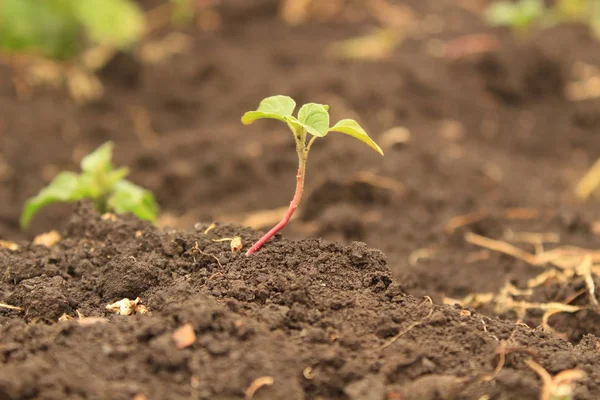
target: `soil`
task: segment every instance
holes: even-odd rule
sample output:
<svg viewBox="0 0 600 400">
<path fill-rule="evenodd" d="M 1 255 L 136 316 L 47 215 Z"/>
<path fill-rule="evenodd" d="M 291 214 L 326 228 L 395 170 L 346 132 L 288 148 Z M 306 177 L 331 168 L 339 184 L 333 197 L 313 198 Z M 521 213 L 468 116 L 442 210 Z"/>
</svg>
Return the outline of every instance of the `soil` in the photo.
<svg viewBox="0 0 600 400">
<path fill-rule="evenodd" d="M 276 0 L 237 1 L 218 6 L 223 25 L 215 32 L 187 29 L 191 47 L 157 64 L 141 64 L 121 54 L 100 73 L 106 92 L 102 99 L 81 107 L 60 89 L 34 88 L 31 96 L 18 96 L 9 69 L 0 65 L 0 239 L 18 242 L 20 250 L 1 249 L 0 301 L 23 310 L 0 309 L 0 399 L 160 398 L 240 399 L 254 380 L 268 375 L 274 382 L 257 390 L 253 399 L 538 399 L 542 381 L 524 362 L 532 356 L 553 375 L 565 369 L 583 369 L 588 378 L 575 387 L 575 399 L 600 399 L 597 340 L 600 330 L 584 278 L 548 279 L 527 294 L 510 294 L 511 300 L 584 306 L 583 310 L 552 315 L 544 328 L 540 308 L 498 310 L 499 294 L 509 283 L 523 292 L 529 280 L 552 267 L 542 267 L 466 242 L 467 232 L 502 241 L 521 231 L 557 235 L 543 250 L 569 245 L 593 250 L 598 244 L 599 203 L 576 201 L 573 186 L 600 155 L 599 98 L 573 100 L 568 90 L 583 65 L 600 67 L 600 44 L 585 26 L 567 23 L 519 41 L 507 31 L 486 27 L 471 3 L 437 0 L 392 2 L 413 10 L 415 27 L 389 56 L 379 61 L 342 61 L 323 56 L 332 42 L 370 32 L 376 21 L 354 1 L 347 2 L 352 13 L 290 27 L 278 18 Z M 306 193 L 295 221 L 255 256 L 248 258 L 211 239 L 241 236 L 246 247 L 260 235 L 257 231 L 272 224 L 247 218 L 287 205 L 293 194 L 296 162 L 292 139 L 280 125 L 266 121 L 244 128 L 238 118 L 265 97 L 277 93 L 288 94 L 300 102 L 315 101 L 331 105 L 332 118 L 356 117 L 385 149 L 384 159 L 352 139 L 333 134 L 316 142 L 309 156 Z M 115 142 L 117 164 L 131 167 L 131 180 L 155 192 L 163 210 L 159 229 L 126 217 L 102 219 L 85 204 L 51 206 L 40 213 L 27 233 L 17 227 L 22 204 L 62 169 L 76 170 L 81 157 L 108 139 Z M 472 34 L 490 34 L 498 43 L 493 51 L 454 59 L 438 55 L 435 48 Z M 109 315 L 104 306 L 122 299 L 140 298 L 150 314 L 125 316 Z M 186 323 L 193 326 L 197 341 L 180 351 L 176 348 L 171 334 Z M 37 233 L 60 229 L 63 239 L 51 248 L 30 244 Z M 385 132 L 397 126 L 410 134 L 409 142 L 388 144 Z M 109 322 L 56 321 L 64 314 L 77 318 L 77 314 L 108 318 Z M 504 367 L 493 377 L 504 344 L 522 350 L 508 353 Z M 477 292 L 497 296 L 489 303 L 462 300 Z M 455 224 L 457 216 L 473 217 L 469 223 Z M 510 242 L 533 254 L 532 245 Z M 216 229 L 203 233 L 212 221 L 220 221 Z M 159 31 L 149 40 L 158 40 L 169 32 Z"/>
</svg>

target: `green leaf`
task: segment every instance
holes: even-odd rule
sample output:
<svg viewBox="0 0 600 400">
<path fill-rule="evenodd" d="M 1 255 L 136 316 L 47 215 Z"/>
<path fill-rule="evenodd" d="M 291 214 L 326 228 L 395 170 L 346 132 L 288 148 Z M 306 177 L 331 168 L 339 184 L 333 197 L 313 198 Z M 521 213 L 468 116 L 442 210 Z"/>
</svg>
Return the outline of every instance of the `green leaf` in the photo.
<svg viewBox="0 0 600 400">
<path fill-rule="evenodd" d="M 29 199 L 26 203 L 20 219 L 20 224 L 23 229 L 27 228 L 34 215 L 43 207 L 50 204 L 58 202 L 70 202 L 79 200 L 86 197 L 86 189 L 81 187 L 78 175 L 72 172 L 62 172 L 55 177 L 48 186 L 41 190 L 38 195 Z"/>
<path fill-rule="evenodd" d="M 368 145 L 380 154 L 383 155 L 382 149 L 371 139 L 363 128 L 355 121 L 351 119 L 342 119 L 329 130 L 331 131 L 340 132 L 352 136 Z"/>
<path fill-rule="evenodd" d="M 107 181 L 107 186 L 109 187 L 113 187 L 117 182 L 122 180 L 127 176 L 129 175 L 129 168 L 125 167 L 121 167 L 109 173 Z"/>
<path fill-rule="evenodd" d="M 159 209 L 153 194 L 148 190 L 142 188 L 125 179 L 116 183 L 113 192 L 109 198 L 107 203 L 109 208 L 120 214 L 125 213 L 132 213 L 139 218 L 144 220 L 155 221 L 157 217 Z"/>
<path fill-rule="evenodd" d="M 112 142 L 106 142 L 94 151 L 83 158 L 81 162 L 81 167 L 82 171 L 87 172 L 93 173 L 97 171 L 103 171 L 108 172 L 112 170 L 112 155 L 114 146 Z"/>
<path fill-rule="evenodd" d="M 516 18 L 518 13 L 517 6 L 511 2 L 505 1 L 497 2 L 488 7 L 484 12 L 484 16 L 487 22 L 493 25 L 504 26 L 508 26 L 512 25 Z"/>
<path fill-rule="evenodd" d="M 267 97 L 261 101 L 257 110 L 245 113 L 241 120 L 243 124 L 248 125 L 257 120 L 267 118 L 279 120 L 285 122 L 287 122 L 288 117 L 291 117 L 297 103 L 290 97 L 281 95 Z"/>
<path fill-rule="evenodd" d="M 64 59 L 73 55 L 80 44 L 80 25 L 73 13 L 72 0 L 0 0 L 0 48 L 20 52 L 32 52 L 56 59 Z"/>
<path fill-rule="evenodd" d="M 489 23 L 493 25 L 504 26 L 511 26 L 518 29 L 525 30 L 542 17 L 544 16 L 546 9 L 542 0 L 521 0 L 515 3 L 504 1 L 493 4 L 485 10 L 484 16 Z"/>
<path fill-rule="evenodd" d="M 145 29 L 145 23 L 144 16 L 140 8 L 134 3 L 129 0 L 80 0 L 75 2 L 75 13 L 86 30 L 90 39 L 98 43 L 107 44 L 115 46 L 122 49 L 128 48 L 137 42 L 143 34 Z"/>
<path fill-rule="evenodd" d="M 315 103 L 307 103 L 300 108 L 298 115 L 298 121 L 303 125 L 307 132 L 308 132 L 315 136 L 323 137 L 329 132 L 329 119 L 328 106 Z"/>
</svg>

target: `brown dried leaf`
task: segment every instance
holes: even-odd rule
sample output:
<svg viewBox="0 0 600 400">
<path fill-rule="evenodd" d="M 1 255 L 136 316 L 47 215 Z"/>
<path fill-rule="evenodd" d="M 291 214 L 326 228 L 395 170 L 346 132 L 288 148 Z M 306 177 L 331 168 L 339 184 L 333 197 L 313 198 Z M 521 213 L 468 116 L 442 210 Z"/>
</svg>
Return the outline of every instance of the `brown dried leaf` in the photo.
<svg viewBox="0 0 600 400">
<path fill-rule="evenodd" d="M 231 251 L 235 253 L 236 252 L 240 251 L 242 249 L 243 245 L 241 237 L 237 236 L 235 236 L 231 241 L 230 246 L 231 244 Z"/>
<path fill-rule="evenodd" d="M 274 378 L 269 376 L 264 376 L 256 379 L 252 382 L 246 391 L 246 393 L 245 400 L 251 400 L 254 396 L 254 395 L 261 387 L 266 386 L 270 386 L 274 384 Z"/>
<path fill-rule="evenodd" d="M 173 332 L 172 337 L 175 343 L 175 347 L 179 350 L 186 348 L 194 344 L 196 340 L 196 335 L 193 327 L 191 324 L 187 323 Z"/>
<path fill-rule="evenodd" d="M 17 306 L 13 306 L 5 303 L 0 303 L 0 308 L 3 308 L 13 310 L 21 311 L 24 309 L 22 308 Z"/>
<path fill-rule="evenodd" d="M 110 304 L 105 307 L 107 311 L 121 315 L 130 315 L 136 312 L 138 312 L 138 308 L 143 305 L 140 304 L 141 300 L 139 297 L 134 300 L 132 300 L 125 298 L 121 300 L 114 303 Z M 144 311 L 139 313 L 145 313 Z"/>
<path fill-rule="evenodd" d="M 205 229 L 204 234 L 208 234 L 212 229 L 216 228 L 216 223 L 212 222 L 210 226 Z"/>
<path fill-rule="evenodd" d="M 70 321 L 75 320 L 75 318 L 65 313 L 64 312 L 58 320 L 59 322 Z"/>
<path fill-rule="evenodd" d="M 0 240 L 0 248 L 4 248 L 8 249 L 12 251 L 16 251 L 19 250 L 19 245 L 14 242 L 10 241 Z"/>
<path fill-rule="evenodd" d="M 33 242 L 34 245 L 42 245 L 47 247 L 51 247 L 53 246 L 61 240 L 61 236 L 60 233 L 55 230 L 53 230 L 36 236 Z"/>
</svg>

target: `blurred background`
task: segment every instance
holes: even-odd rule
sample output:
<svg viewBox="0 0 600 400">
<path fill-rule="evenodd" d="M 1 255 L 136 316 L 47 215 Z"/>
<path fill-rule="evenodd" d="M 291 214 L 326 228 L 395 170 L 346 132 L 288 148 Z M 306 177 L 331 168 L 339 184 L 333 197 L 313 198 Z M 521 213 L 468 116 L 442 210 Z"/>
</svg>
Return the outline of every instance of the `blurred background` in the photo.
<svg viewBox="0 0 600 400">
<path fill-rule="evenodd" d="M 0 240 L 19 240 L 65 226 L 74 205 L 53 205 L 42 210 L 25 233 L 18 226 L 23 204 L 63 170 L 77 171 L 81 158 L 109 139 L 115 143 L 115 163 L 131 168 L 130 180 L 153 191 L 161 208 L 159 226 L 191 229 L 197 221 L 231 222 L 265 230 L 280 219 L 293 195 L 297 162 L 293 140 L 279 123 L 266 121 L 245 128 L 239 121 L 244 112 L 255 109 L 262 98 L 281 93 L 298 101 L 329 104 L 333 120 L 355 117 L 384 149 L 384 159 L 351 138 L 333 134 L 315 144 L 308 163 L 306 193 L 296 219 L 283 232 L 290 238 L 318 237 L 343 242 L 362 241 L 385 252 L 391 269 L 410 292 L 459 298 L 472 292 L 497 291 L 512 275 L 525 279 L 533 275 L 525 264 L 465 242 L 465 230 L 499 238 L 518 231 L 556 232 L 564 244 L 596 246 L 600 208 L 593 194 L 598 178 L 594 170 L 582 186 L 578 184 L 600 155 L 600 52 L 596 1 L 379 0 L 187 0 L 157 1 L 93 0 L 0 0 Z"/>
</svg>

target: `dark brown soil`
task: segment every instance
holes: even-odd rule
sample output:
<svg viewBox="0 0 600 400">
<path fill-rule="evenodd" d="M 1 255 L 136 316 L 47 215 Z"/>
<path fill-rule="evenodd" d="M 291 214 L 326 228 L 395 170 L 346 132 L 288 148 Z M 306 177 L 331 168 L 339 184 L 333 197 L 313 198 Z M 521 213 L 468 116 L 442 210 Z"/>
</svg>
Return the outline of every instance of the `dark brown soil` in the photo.
<svg viewBox="0 0 600 400">
<path fill-rule="evenodd" d="M 580 62 L 600 67 L 600 44 L 583 25 L 562 25 L 520 42 L 505 31 L 487 28 L 465 2 L 442 0 L 392 2 L 412 7 L 417 27 L 387 59 L 372 62 L 340 61 L 323 56 L 331 42 L 369 32 L 375 20 L 359 6 L 355 22 L 339 17 L 291 27 L 278 20 L 276 0 L 236 1 L 219 6 L 224 23 L 218 32 L 187 31 L 192 43 L 188 50 L 156 65 L 140 65 L 120 56 L 101 73 L 106 93 L 102 100 L 80 107 L 59 89 L 35 89 L 29 98 L 18 98 L 8 69 L 0 66 L 0 239 L 21 241 L 51 229 L 63 230 L 64 238 L 53 250 L 23 242 L 21 251 L 2 250 L 0 301 L 24 308 L 22 312 L 0 309 L 0 386 L 8 399 L 128 398 L 142 392 L 148 399 L 175 398 L 240 399 L 255 377 L 273 376 L 275 385 L 259 389 L 254 398 L 359 399 L 440 399 L 537 399 L 541 381 L 524 365 L 529 353 L 509 354 L 505 367 L 494 380 L 482 384 L 482 378 L 494 370 L 501 341 L 525 348 L 551 373 L 581 367 L 589 378 L 576 389 L 577 399 L 599 399 L 596 335 L 600 334 L 599 316 L 590 309 L 551 316 L 549 323 L 557 335 L 513 323 L 520 317 L 512 311 L 498 313 L 491 303 L 465 317 L 459 307 L 442 306 L 444 299 L 461 299 L 473 293 L 498 293 L 507 281 L 521 289 L 544 269 L 465 242 L 465 232 L 501 240 L 510 232 L 556 233 L 560 240 L 543 248 L 569 245 L 592 249 L 598 246 L 599 203 L 575 201 L 573 186 L 600 154 L 600 103 L 597 97 L 574 102 L 565 94 Z M 240 235 L 247 246 L 259 233 L 226 223 L 248 224 L 247 215 L 288 205 L 293 193 L 296 162 L 292 139 L 283 127 L 267 121 L 244 128 L 238 118 L 264 97 L 278 93 L 331 105 L 332 119 L 356 116 L 378 141 L 389 128 L 404 126 L 411 134 L 409 143 L 385 147 L 384 159 L 352 139 L 333 135 L 315 144 L 308 164 L 307 191 L 297 218 L 283 233 L 289 241 L 279 238 L 251 259 L 228 252 L 229 243 L 211 243 L 212 238 Z M 60 170 L 73 169 L 85 154 L 108 139 L 116 142 L 116 161 L 131 168 L 134 181 L 155 191 L 162 208 L 161 226 L 179 230 L 158 230 L 122 217 L 115 222 L 101 220 L 86 209 L 71 217 L 75 206 L 52 206 L 40 213 L 29 232 L 19 231 L 18 218 L 22 205 Z M 585 281 L 579 277 L 566 281 L 550 280 L 519 300 L 588 306 Z M 435 55 L 435 45 L 476 33 L 491 34 L 499 44 L 493 52 L 455 60 Z M 110 323 L 88 326 L 56 321 L 62 315 L 104 316 L 107 303 L 139 296 L 153 314 L 110 318 Z M 186 322 L 192 324 L 198 337 L 194 345 L 178 352 L 171 341 L 171 333 Z M 476 221 L 452 230 L 448 225 L 456 216 L 478 213 Z M 542 311 L 530 310 L 521 318 L 532 328 L 542 324 Z M 156 139 L 139 125 L 139 110 L 148 114 Z M 377 348 L 418 321 L 423 321 L 384 349 Z M 215 219 L 224 223 L 208 235 L 201 233 Z M 432 309 L 422 296 L 430 296 L 436 305 Z M 533 253 L 531 245 L 517 245 Z"/>
<path fill-rule="evenodd" d="M 589 334 L 577 347 L 541 331 L 473 313 L 466 315 L 461 307 L 435 306 L 411 297 L 393 280 L 384 254 L 357 242 L 347 246 L 314 239 L 291 242 L 278 238 L 251 258 L 230 251 L 228 243 L 215 243 L 212 239 L 240 235 L 247 244 L 259 237 L 257 232 L 224 224 L 204 235 L 205 224 L 192 231 L 160 231 L 127 217 L 111 222 L 83 206 L 66 228 L 66 239 L 52 249 L 24 244 L 21 251 L 2 250 L 5 275 L 0 288 L 10 303 L 24 308 L 23 312 L 2 312 L 1 336 L 0 399 L 52 398 L 93 398 L 130 399 L 141 393 L 150 399 L 170 398 L 227 399 L 241 398 L 254 379 L 265 376 L 273 377 L 274 385 L 258 390 L 255 399 L 472 399 L 487 395 L 495 399 L 537 399 L 539 380 L 522 362 L 532 354 L 552 373 L 578 367 L 589 373 L 589 381 L 577 389 L 578 399 L 593 399 L 600 393 L 596 338 Z M 77 321 L 55 322 L 64 313 L 76 316 L 75 310 L 86 316 L 106 316 L 105 305 L 121 299 L 140 297 L 151 315 L 109 316 L 109 322 L 82 327 Z M 509 355 L 506 365 L 492 382 L 482 382 L 498 363 L 497 351 L 504 340 L 527 349 L 531 353 Z M 184 324 L 191 324 L 198 338 L 193 345 L 177 351 L 172 332 Z"/>
</svg>

